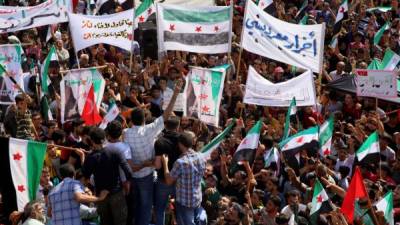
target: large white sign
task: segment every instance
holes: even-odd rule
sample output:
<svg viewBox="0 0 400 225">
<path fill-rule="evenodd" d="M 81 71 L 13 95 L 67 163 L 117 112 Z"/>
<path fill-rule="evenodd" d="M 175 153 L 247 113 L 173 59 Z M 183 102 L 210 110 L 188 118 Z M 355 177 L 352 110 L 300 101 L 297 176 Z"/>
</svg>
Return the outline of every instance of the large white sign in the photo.
<svg viewBox="0 0 400 225">
<path fill-rule="evenodd" d="M 316 95 L 314 85 L 314 81 L 312 76 L 312 72 L 309 70 L 298 76 L 290 80 L 284 82 L 278 83 L 273 83 L 264 78 L 251 66 L 249 67 L 248 75 L 244 99 L 244 103 L 257 105 L 266 106 L 289 107 L 291 100 L 295 97 L 297 106 L 310 106 L 316 104 Z"/>
<path fill-rule="evenodd" d="M 72 12 L 71 1 L 69 0 L 49 0 L 39 5 L 27 7 L 0 6 L 0 33 L 12 32 L 46 25 L 66 22 L 68 21 L 67 12 Z"/>
<path fill-rule="evenodd" d="M 91 16 L 76 14 L 68 14 L 70 22 L 70 28 L 76 52 L 77 51 L 93 45 L 101 43 L 108 44 L 130 51 L 131 49 L 133 37 L 134 15 L 134 9 L 129 10 L 114 14 L 99 16 Z"/>
<path fill-rule="evenodd" d="M 299 25 L 290 23 L 277 19 L 265 12 L 252 1 L 247 1 L 245 16 L 243 23 L 243 29 L 241 46 L 248 51 L 271 59 L 302 68 L 311 70 L 318 73 L 322 72 L 325 29 L 325 24 L 311 25 Z"/>
<path fill-rule="evenodd" d="M 213 6 L 215 5 L 215 1 L 213 0 L 155 0 L 154 3 L 163 3 L 175 5 L 182 5 L 199 6 Z M 135 0 L 135 6 L 139 6 L 141 3 L 141 1 L 139 0 Z"/>
<path fill-rule="evenodd" d="M 178 111 L 182 112 L 184 107 L 184 100 L 185 102 L 184 94 L 182 93 L 180 93 L 177 97 L 176 101 L 173 108 L 173 111 Z M 167 107 L 171 99 L 173 94 L 173 90 L 169 88 L 168 88 L 164 91 L 163 96 L 163 103 L 162 108 L 164 111 Z"/>
<path fill-rule="evenodd" d="M 356 80 L 357 96 L 374 97 L 380 97 L 393 98 L 397 97 L 397 76 L 395 71 L 372 70 L 368 70 L 358 69 L 356 72 Z"/>
</svg>

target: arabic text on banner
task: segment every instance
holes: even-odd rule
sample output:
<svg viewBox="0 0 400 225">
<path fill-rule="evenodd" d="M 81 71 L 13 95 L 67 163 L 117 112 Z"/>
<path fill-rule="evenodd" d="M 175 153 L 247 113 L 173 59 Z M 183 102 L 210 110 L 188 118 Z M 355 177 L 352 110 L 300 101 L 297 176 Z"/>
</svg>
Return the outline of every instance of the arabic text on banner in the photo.
<svg viewBox="0 0 400 225">
<path fill-rule="evenodd" d="M 76 14 L 69 14 L 71 33 L 76 52 L 80 50 L 93 45 L 101 43 L 113 45 L 129 51 L 131 50 L 133 35 L 133 31 L 134 9 L 125 11 L 109 15 L 97 16 L 91 16 Z"/>
<path fill-rule="evenodd" d="M 169 88 L 168 88 L 164 91 L 163 96 L 163 103 L 162 108 L 164 111 L 167 107 L 173 95 L 173 90 Z M 178 111 L 182 112 L 183 111 L 183 107 L 184 97 L 183 93 L 180 93 L 177 97 L 176 101 L 173 108 L 173 111 Z"/>
<path fill-rule="evenodd" d="M 243 29 L 241 46 L 247 51 L 288 64 L 301 68 L 308 69 L 318 73 L 322 71 L 325 26 L 324 24 L 312 25 L 299 25 L 285 22 L 275 18 L 267 13 L 263 12 L 253 1 L 247 1 L 245 16 L 243 23 Z"/>
<path fill-rule="evenodd" d="M 357 96 L 374 97 L 380 97 L 393 98 L 397 97 L 397 75 L 395 71 L 371 70 L 367 70 L 357 69 L 356 72 L 356 82 Z"/>
<path fill-rule="evenodd" d="M 67 12 L 72 11 L 71 1 L 67 0 L 49 0 L 41 4 L 34 6 L 26 7 L 0 6 L 0 33 L 13 32 L 51 24 L 62 23 L 68 21 Z"/>
<path fill-rule="evenodd" d="M 298 76 L 287 81 L 279 83 L 273 83 L 264 78 L 251 66 L 250 66 L 248 71 L 248 75 L 244 99 L 244 103 L 257 105 L 266 106 L 289 107 L 291 100 L 295 97 L 297 106 L 310 106 L 316 104 L 316 96 L 315 89 L 313 83 L 314 83 L 311 70 L 309 70 Z"/>
</svg>

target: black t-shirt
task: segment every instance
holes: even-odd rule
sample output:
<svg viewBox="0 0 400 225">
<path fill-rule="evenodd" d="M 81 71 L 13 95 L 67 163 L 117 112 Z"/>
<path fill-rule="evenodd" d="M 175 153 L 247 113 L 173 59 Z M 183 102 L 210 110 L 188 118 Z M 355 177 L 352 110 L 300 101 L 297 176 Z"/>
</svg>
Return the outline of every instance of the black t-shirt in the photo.
<svg viewBox="0 0 400 225">
<path fill-rule="evenodd" d="M 180 155 L 181 154 L 178 148 L 178 133 L 173 131 L 164 131 L 161 137 L 157 139 L 154 145 L 155 152 L 156 156 L 161 156 L 164 154 L 168 155 L 169 161 L 168 160 L 168 165 L 169 169 L 172 169 L 173 165 Z M 157 171 L 158 177 L 162 180 L 164 180 L 164 169 L 162 168 L 158 170 Z"/>
<path fill-rule="evenodd" d="M 111 193 L 115 193 L 121 190 L 121 186 L 119 168 L 123 170 L 128 181 L 132 176 L 132 172 L 127 162 L 120 152 L 116 149 L 110 147 L 105 149 L 93 151 L 94 152 L 90 153 L 86 159 L 82 168 L 82 173 L 84 177 L 89 178 L 93 173 L 95 183 L 96 191 L 99 192 L 102 190 L 107 190 L 111 192 Z"/>
</svg>

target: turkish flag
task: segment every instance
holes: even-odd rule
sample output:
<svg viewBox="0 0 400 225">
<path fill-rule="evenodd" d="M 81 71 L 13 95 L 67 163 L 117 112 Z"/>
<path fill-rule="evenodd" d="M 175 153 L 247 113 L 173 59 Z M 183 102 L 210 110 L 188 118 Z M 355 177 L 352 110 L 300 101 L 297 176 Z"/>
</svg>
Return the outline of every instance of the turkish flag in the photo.
<svg viewBox="0 0 400 225">
<path fill-rule="evenodd" d="M 368 195 L 366 189 L 364 185 L 363 180 L 360 169 L 356 167 L 354 175 L 351 181 L 345 197 L 342 204 L 341 211 L 346 217 L 347 221 L 351 224 L 353 223 L 354 218 L 355 202 L 357 199 L 361 199 L 367 197 L 368 197 Z"/>
<path fill-rule="evenodd" d="M 94 90 L 93 83 L 91 86 L 88 94 L 86 100 L 82 113 L 81 117 L 85 122 L 86 125 L 95 125 L 99 124 L 102 120 L 102 119 L 97 108 L 94 94 Z"/>
</svg>

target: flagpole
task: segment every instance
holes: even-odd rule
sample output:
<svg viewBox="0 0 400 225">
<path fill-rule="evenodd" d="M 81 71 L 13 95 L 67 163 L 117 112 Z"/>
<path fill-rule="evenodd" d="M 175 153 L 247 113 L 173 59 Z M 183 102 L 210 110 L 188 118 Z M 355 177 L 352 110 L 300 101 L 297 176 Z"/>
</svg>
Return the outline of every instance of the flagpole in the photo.
<svg viewBox="0 0 400 225">
<path fill-rule="evenodd" d="M 132 70 L 133 62 L 132 64 L 133 58 L 133 43 L 134 39 L 135 23 L 136 19 L 135 10 L 135 2 L 136 1 L 132 0 L 133 9 L 134 15 L 133 14 L 132 29 L 132 34 L 131 47 L 130 58 L 129 69 L 129 73 L 132 74 Z"/>
<path fill-rule="evenodd" d="M 243 49 L 242 45 L 240 45 L 239 57 L 238 62 L 238 67 L 236 73 L 236 81 L 242 81 L 239 78 L 240 70 L 241 60 Z M 242 44 L 243 40 L 243 36 L 244 32 L 245 22 L 243 23 L 243 27 L 242 28 L 240 41 Z M 244 11 L 245 19 L 243 20 L 244 22 L 246 18 L 246 13 L 248 6 L 248 5 L 250 1 L 247 1 L 245 7 Z"/>
<path fill-rule="evenodd" d="M 80 70 L 80 68 L 78 69 L 64 70 L 58 71 L 62 74 L 75 71 Z M 105 68 L 109 65 L 102 65 L 104 66 L 99 66 L 87 68 L 83 68 L 86 69 L 100 69 Z"/>
</svg>

